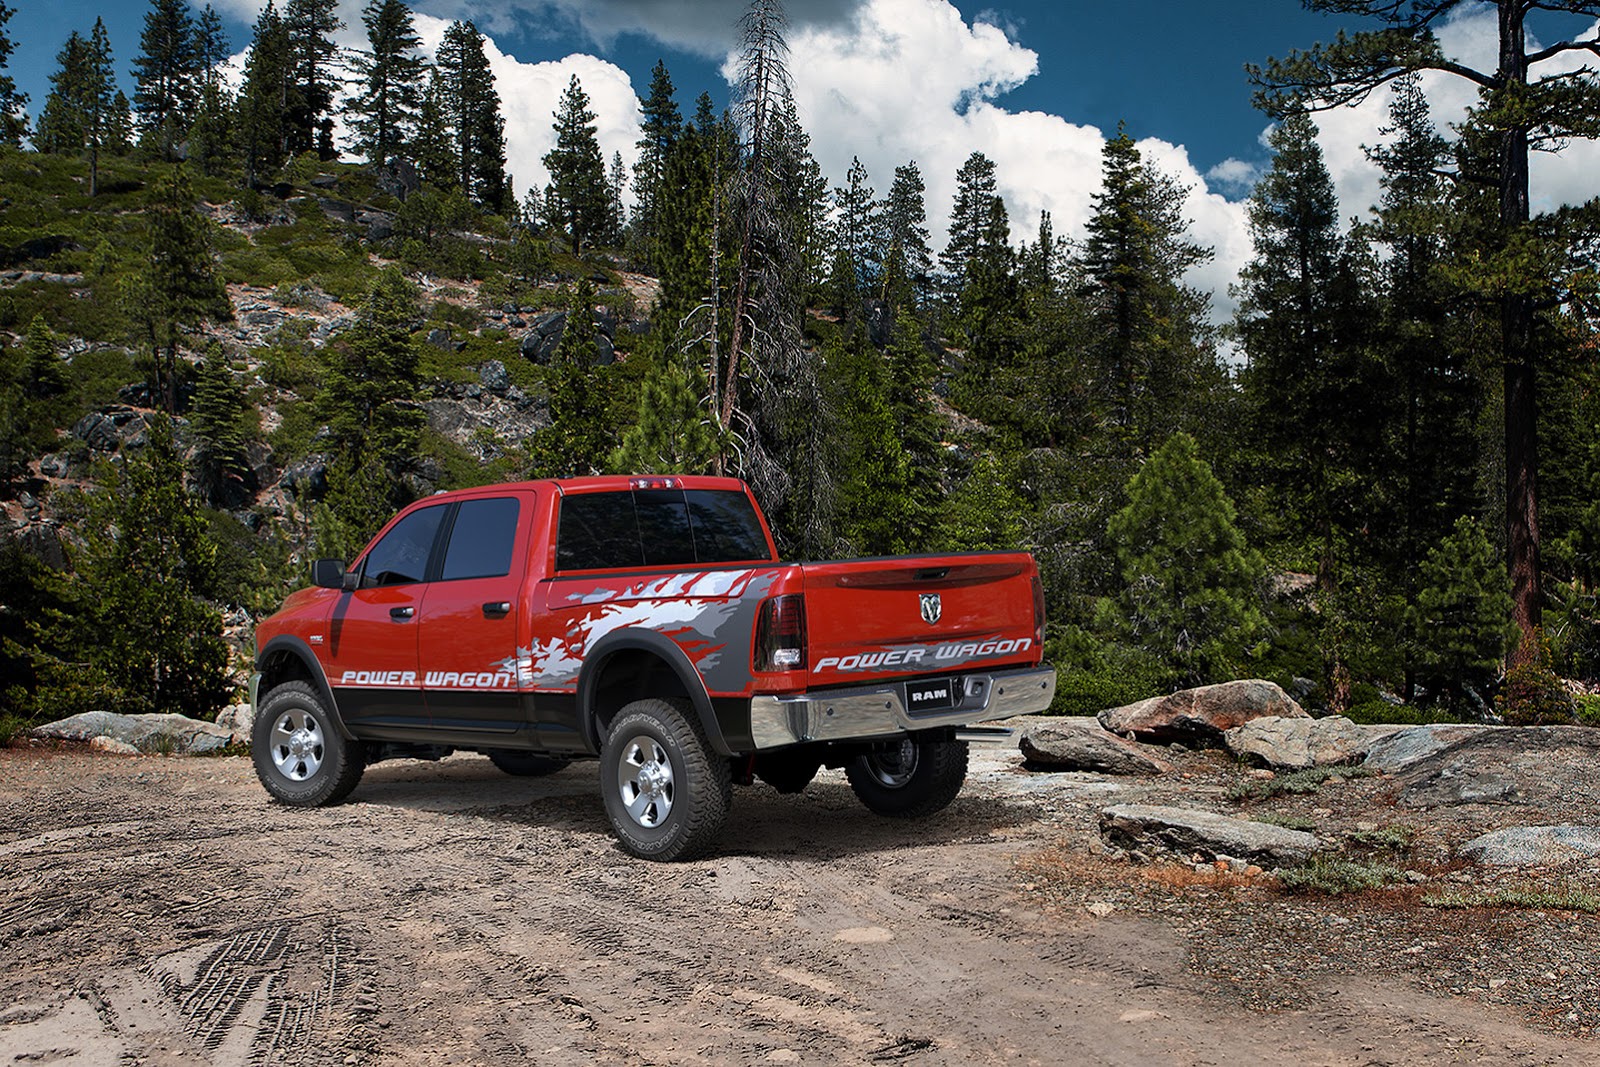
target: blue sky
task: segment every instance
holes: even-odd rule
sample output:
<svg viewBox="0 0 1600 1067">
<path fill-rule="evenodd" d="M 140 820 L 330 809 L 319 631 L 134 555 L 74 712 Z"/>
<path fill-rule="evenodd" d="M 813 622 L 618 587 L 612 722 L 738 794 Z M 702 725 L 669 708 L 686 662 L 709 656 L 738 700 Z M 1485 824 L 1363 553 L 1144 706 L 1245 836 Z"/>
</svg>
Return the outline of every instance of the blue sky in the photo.
<svg viewBox="0 0 1600 1067">
<path fill-rule="evenodd" d="M 1146 158 L 1191 189 L 1187 207 L 1194 236 L 1217 254 L 1190 277 L 1213 295 L 1219 319 L 1232 308 L 1227 287 L 1250 252 L 1242 199 L 1268 159 L 1261 140 L 1268 121 L 1252 108 L 1242 66 L 1332 38 L 1341 24 L 1288 0 L 1242 0 L 1205 4 L 1184 0 L 1008 0 L 789 0 L 791 61 L 799 110 L 825 172 L 837 183 L 858 155 L 881 196 L 899 163 L 916 160 L 926 181 L 930 226 L 941 242 L 956 170 L 973 149 L 994 158 L 1017 238 L 1033 233 L 1041 210 L 1051 210 L 1058 234 L 1080 235 L 1098 184 L 1100 148 L 1124 121 Z M 550 116 L 569 77 L 576 73 L 594 102 L 603 150 L 632 161 L 638 102 L 657 58 L 667 61 L 685 114 L 704 90 L 720 105 L 727 99 L 726 64 L 746 0 L 417 0 L 413 7 L 426 48 L 436 44 L 450 18 L 471 17 L 488 36 L 507 123 L 509 168 L 519 190 L 544 180 L 541 157 L 551 144 Z M 87 33 L 97 16 L 105 18 L 126 86 L 148 0 L 9 0 L 18 10 L 8 27 L 17 46 L 10 69 L 38 111 L 56 55 L 70 30 Z M 1323 115 L 1321 140 L 1349 218 L 1363 214 L 1376 196 L 1376 176 L 1360 148 L 1380 140 L 1386 102 L 1379 96 L 1362 108 Z M 1577 202 L 1599 193 L 1600 150 L 1580 142 L 1535 164 L 1536 201 Z M 1448 54 L 1481 67 L 1494 68 L 1493 4 L 1466 0 L 1438 32 Z M 1443 76 L 1426 84 L 1441 126 L 1457 118 L 1473 98 L 1469 86 Z M 244 49 L 261 0 L 211 0 L 224 16 L 235 49 Z M 1593 25 L 1548 15 L 1534 36 L 1593 35 Z M 361 41 L 360 0 L 343 0 L 346 43 Z"/>
</svg>

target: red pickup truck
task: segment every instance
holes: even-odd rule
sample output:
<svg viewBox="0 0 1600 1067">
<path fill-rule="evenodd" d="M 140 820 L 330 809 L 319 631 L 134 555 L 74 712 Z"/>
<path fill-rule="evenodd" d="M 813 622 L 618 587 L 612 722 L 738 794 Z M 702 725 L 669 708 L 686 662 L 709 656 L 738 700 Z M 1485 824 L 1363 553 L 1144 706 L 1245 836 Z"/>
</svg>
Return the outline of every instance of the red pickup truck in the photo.
<svg viewBox="0 0 1600 1067">
<path fill-rule="evenodd" d="M 549 774 L 574 759 L 598 758 L 605 806 L 622 847 L 638 857 L 666 860 L 697 856 L 713 844 L 731 802 L 731 784 L 758 777 L 785 792 L 802 791 L 822 766 L 843 767 L 856 795 L 875 813 L 906 817 L 927 816 L 952 802 L 964 780 L 973 723 L 1046 709 L 1054 694 L 1055 672 L 1041 662 L 1045 611 L 1036 563 L 1028 553 L 1004 552 L 801 563 L 779 562 L 768 528 L 747 486 L 733 478 L 652 476 L 591 478 L 504 484 L 438 494 L 407 507 L 352 562 L 317 560 L 312 581 L 257 627 L 253 761 L 271 796 L 295 806 L 325 805 L 347 797 L 369 763 L 392 757 L 439 758 L 458 749 L 479 751 L 511 775 Z"/>
</svg>

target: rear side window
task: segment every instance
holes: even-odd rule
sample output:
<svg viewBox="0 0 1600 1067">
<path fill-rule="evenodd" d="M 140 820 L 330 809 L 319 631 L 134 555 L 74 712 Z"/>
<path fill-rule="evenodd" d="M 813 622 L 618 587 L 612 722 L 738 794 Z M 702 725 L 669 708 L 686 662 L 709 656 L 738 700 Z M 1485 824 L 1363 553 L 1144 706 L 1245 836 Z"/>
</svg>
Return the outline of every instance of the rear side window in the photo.
<svg viewBox="0 0 1600 1067">
<path fill-rule="evenodd" d="M 440 505 L 425 508 L 412 513 L 400 520 L 367 554 L 362 570 L 362 585 L 366 587 L 416 583 L 424 580 L 428 561 L 446 506 Z"/>
<path fill-rule="evenodd" d="M 670 566 L 762 560 L 770 559 L 768 545 L 756 513 L 745 493 L 719 490 L 651 490 L 573 495 L 563 498 L 558 528 L 557 565 L 559 570 L 616 569 L 643 566 Z"/>
<path fill-rule="evenodd" d="M 561 504 L 557 546 L 557 565 L 559 570 L 614 569 L 641 566 L 645 562 L 631 492 L 573 495 L 564 497 Z"/>
<path fill-rule="evenodd" d="M 440 576 L 441 581 L 505 576 L 510 573 L 518 516 L 518 502 L 515 498 L 469 499 L 460 504 L 453 525 Z"/>
<path fill-rule="evenodd" d="M 691 490 L 684 493 L 693 529 L 699 562 L 729 562 L 768 559 L 770 551 L 758 517 L 746 494 L 726 491 Z"/>
</svg>

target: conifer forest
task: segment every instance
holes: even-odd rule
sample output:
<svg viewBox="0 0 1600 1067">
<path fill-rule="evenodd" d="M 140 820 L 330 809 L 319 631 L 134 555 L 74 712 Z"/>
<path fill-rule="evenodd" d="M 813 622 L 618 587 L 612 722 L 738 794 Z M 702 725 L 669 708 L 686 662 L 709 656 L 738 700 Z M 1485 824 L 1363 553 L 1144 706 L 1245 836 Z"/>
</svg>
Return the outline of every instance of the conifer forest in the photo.
<svg viewBox="0 0 1600 1067">
<path fill-rule="evenodd" d="M 252 623 L 307 580 L 311 558 L 353 556 L 398 507 L 437 490 L 498 481 L 598 473 L 728 473 L 752 484 L 787 559 L 1022 547 L 1043 569 L 1059 713 L 1088 713 L 1193 685 L 1253 676 L 1277 681 L 1312 710 L 1366 721 L 1600 722 L 1600 367 L 1596 333 L 1600 200 L 1543 211 L 1532 156 L 1600 135 L 1600 79 L 1593 39 L 1527 45 L 1521 0 L 1472 0 L 1500 12 L 1498 65 L 1475 70 L 1443 55 L 1432 27 L 1457 0 L 1306 0 L 1348 18 L 1352 33 L 1250 66 L 1238 84 L 1272 122 L 1271 163 L 1247 201 L 1251 251 L 1226 322 L 1188 276 L 1214 254 L 1191 236 L 1184 189 L 1122 132 L 1106 141 L 1086 231 L 1073 239 L 1008 211 L 995 162 L 974 151 L 959 169 L 953 203 L 930 203 L 917 159 L 876 175 L 857 162 L 837 185 L 823 174 L 793 99 L 780 0 L 750 0 L 725 110 L 657 64 L 639 105 L 638 163 L 602 153 L 590 98 L 574 75 L 553 113 L 548 185 L 526 191 L 507 171 L 503 107 L 477 26 L 456 21 L 429 62 L 404 0 L 370 0 L 360 15 L 367 46 L 342 52 L 335 0 L 267 4 L 247 41 L 229 41 L 215 10 L 150 0 L 139 40 L 111 40 L 101 22 L 65 34 L 45 100 L 27 100 L 8 73 L 10 6 L 0 10 L 0 744 L 34 723 L 88 709 L 212 714 L 241 695 Z M 1388 104 L 1387 138 L 1366 152 L 1382 178 L 1378 202 L 1342 211 L 1317 134 L 1327 110 L 1370 96 Z M 1462 124 L 1434 120 L 1423 75 L 1465 79 L 1478 98 Z M 248 45 L 242 78 L 223 77 L 224 62 Z M 1600 19 L 1600 1 L 1555 6 Z"/>
</svg>

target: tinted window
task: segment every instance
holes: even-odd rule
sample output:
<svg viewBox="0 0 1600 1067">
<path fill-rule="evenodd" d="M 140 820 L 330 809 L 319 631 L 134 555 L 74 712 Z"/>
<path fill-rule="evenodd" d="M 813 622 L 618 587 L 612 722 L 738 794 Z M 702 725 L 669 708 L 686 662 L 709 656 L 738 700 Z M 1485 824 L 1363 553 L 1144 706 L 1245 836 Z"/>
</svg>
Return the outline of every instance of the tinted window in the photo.
<svg viewBox="0 0 1600 1067">
<path fill-rule="evenodd" d="M 691 564 L 696 562 L 696 547 L 683 490 L 641 490 L 633 494 L 645 562 L 650 565 L 668 565 Z"/>
<path fill-rule="evenodd" d="M 459 507 L 451 532 L 440 578 L 446 580 L 504 576 L 510 573 L 513 549 L 517 529 L 518 503 L 513 497 L 464 501 Z"/>
<path fill-rule="evenodd" d="M 638 525 L 631 492 L 571 495 L 564 497 L 561 504 L 557 545 L 557 569 L 613 569 L 642 566 L 644 562 Z"/>
<path fill-rule="evenodd" d="M 435 537 L 445 510 L 445 506 L 433 506 L 408 514 L 380 540 L 367 555 L 363 567 L 363 586 L 406 584 L 423 581 Z"/>
<path fill-rule="evenodd" d="M 704 563 L 729 562 L 768 559 L 770 551 L 758 517 L 747 495 L 738 492 L 714 490 L 691 490 L 684 493 L 691 521 L 698 561 Z"/>
</svg>

